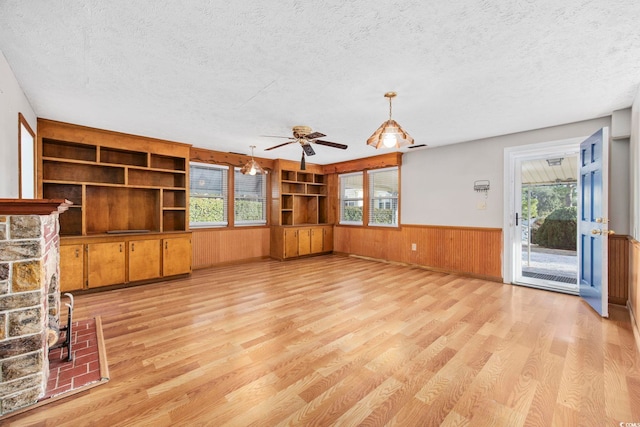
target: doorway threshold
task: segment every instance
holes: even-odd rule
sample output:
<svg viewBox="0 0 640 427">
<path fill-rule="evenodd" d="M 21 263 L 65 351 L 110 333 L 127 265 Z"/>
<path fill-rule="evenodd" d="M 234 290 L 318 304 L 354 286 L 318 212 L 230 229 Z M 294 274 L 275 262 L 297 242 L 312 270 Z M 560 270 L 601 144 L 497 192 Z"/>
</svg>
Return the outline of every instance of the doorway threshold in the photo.
<svg viewBox="0 0 640 427">
<path fill-rule="evenodd" d="M 573 295 L 579 295 L 579 287 L 576 281 L 570 283 L 531 277 L 521 277 L 511 283 L 514 285 L 522 286 L 563 293 Z"/>
<path fill-rule="evenodd" d="M 523 271 L 522 275 L 525 277 L 539 279 L 556 282 L 566 283 L 570 284 L 577 285 L 577 279 L 574 274 L 574 276 L 570 276 L 554 274 L 550 274 L 540 273 L 529 271 Z"/>
</svg>

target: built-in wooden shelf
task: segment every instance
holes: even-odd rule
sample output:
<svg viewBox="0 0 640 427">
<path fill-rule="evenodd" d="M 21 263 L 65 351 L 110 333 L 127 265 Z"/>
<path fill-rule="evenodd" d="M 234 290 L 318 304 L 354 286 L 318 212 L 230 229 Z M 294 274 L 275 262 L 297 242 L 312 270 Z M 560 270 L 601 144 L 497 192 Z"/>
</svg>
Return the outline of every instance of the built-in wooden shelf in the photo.
<svg viewBox="0 0 640 427">
<path fill-rule="evenodd" d="M 61 252 L 61 287 L 66 290 L 76 290 L 150 280 L 191 272 L 191 235 L 188 228 L 189 168 L 190 145 L 39 119 L 38 124 L 38 159 L 39 163 L 38 190 L 40 196 L 45 199 L 68 200 L 72 204 L 60 218 Z"/>
</svg>

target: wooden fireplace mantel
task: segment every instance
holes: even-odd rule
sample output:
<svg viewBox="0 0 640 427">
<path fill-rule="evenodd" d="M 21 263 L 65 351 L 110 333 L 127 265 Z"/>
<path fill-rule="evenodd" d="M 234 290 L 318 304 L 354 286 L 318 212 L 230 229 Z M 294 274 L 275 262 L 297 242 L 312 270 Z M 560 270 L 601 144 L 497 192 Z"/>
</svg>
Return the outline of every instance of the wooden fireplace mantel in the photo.
<svg viewBox="0 0 640 427">
<path fill-rule="evenodd" d="M 54 213 L 61 213 L 67 210 L 73 204 L 71 201 L 63 199 L 4 199 L 0 198 L 0 215 L 48 215 Z"/>
</svg>

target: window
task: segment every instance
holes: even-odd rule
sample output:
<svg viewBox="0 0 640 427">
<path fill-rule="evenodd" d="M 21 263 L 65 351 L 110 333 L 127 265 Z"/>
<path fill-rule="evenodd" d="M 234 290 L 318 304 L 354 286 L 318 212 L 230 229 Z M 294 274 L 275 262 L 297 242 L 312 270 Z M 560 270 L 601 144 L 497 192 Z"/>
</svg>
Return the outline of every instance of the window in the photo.
<svg viewBox="0 0 640 427">
<path fill-rule="evenodd" d="M 35 196 L 35 134 L 27 122 L 23 115 L 19 112 L 18 116 L 19 126 L 19 148 L 18 152 L 20 176 L 19 185 L 19 197 L 23 199 L 33 199 Z"/>
<path fill-rule="evenodd" d="M 370 171 L 368 171 L 369 191 L 369 225 L 384 226 L 398 226 L 398 168 L 394 167 Z"/>
<path fill-rule="evenodd" d="M 363 172 L 349 174 L 344 174 L 339 176 L 340 188 L 340 224 L 348 224 L 363 225 L 363 219 L 364 196 L 363 185 Z"/>
<path fill-rule="evenodd" d="M 235 168 L 234 185 L 235 190 L 234 201 L 234 217 L 235 225 L 262 225 L 266 224 L 266 175 L 257 174 L 255 175 L 245 175 L 241 173 L 239 168 Z"/>
<path fill-rule="evenodd" d="M 228 173 L 228 167 L 215 165 L 191 162 L 190 167 L 190 196 L 189 205 L 190 227 L 225 226 L 228 224 L 227 214 L 228 210 L 228 203 L 227 199 L 228 191 L 227 181 Z"/>
</svg>

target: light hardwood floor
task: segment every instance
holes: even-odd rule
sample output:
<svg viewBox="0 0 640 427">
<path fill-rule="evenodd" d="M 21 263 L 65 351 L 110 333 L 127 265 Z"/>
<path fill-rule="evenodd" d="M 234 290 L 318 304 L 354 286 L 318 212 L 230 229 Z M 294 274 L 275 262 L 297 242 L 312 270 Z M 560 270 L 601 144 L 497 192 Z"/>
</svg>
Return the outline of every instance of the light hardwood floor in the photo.
<svg viewBox="0 0 640 427">
<path fill-rule="evenodd" d="M 282 262 L 266 261 L 196 271 L 187 279 L 77 296 L 75 319 L 102 316 L 111 380 L 105 385 L 5 420 L 8 425 L 95 426 L 166 426 L 379 425 L 402 426 L 454 425 L 618 426 L 620 422 L 640 422 L 640 358 L 634 342 L 627 310 L 612 306 L 610 320 L 602 320 L 577 297 L 337 255 Z"/>
</svg>

